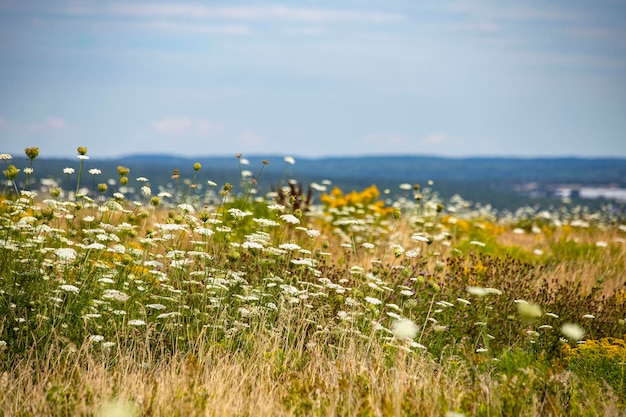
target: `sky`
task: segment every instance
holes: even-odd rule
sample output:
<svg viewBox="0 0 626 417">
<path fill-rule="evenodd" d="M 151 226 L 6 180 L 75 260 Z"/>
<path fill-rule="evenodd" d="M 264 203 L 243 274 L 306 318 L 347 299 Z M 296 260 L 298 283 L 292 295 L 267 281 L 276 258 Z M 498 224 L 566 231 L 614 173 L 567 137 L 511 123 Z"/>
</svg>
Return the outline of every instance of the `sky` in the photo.
<svg viewBox="0 0 626 417">
<path fill-rule="evenodd" d="M 22 155 L 24 147 L 39 146 L 42 156 L 73 157 L 77 146 L 88 146 L 89 156 L 105 158 L 140 153 L 198 156 L 279 154 L 300 157 L 383 155 L 432 155 L 450 157 L 491 156 L 535 156 L 626 157 L 626 2 L 622 0 L 530 0 L 526 1 L 422 0 L 201 1 L 187 0 L 117 1 L 85 0 L 1 0 L 0 5 L 0 152 Z"/>
</svg>

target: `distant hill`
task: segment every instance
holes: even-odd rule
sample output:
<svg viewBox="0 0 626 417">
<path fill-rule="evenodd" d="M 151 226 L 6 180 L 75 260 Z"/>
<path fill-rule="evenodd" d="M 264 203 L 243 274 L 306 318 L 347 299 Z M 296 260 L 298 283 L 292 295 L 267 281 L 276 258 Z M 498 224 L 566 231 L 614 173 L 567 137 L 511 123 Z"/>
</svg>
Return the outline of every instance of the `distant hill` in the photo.
<svg viewBox="0 0 626 417">
<path fill-rule="evenodd" d="M 549 197 L 548 189 L 553 189 L 556 184 L 611 185 L 624 188 L 626 184 L 626 158 L 447 158 L 424 156 L 379 156 L 357 157 L 297 158 L 294 165 L 287 164 L 280 155 L 243 155 L 250 165 L 240 165 L 235 157 L 203 157 L 191 158 L 163 155 L 132 155 L 115 159 L 91 159 L 86 161 L 82 180 L 85 185 L 91 184 L 91 177 L 86 171 L 91 168 L 98 168 L 104 173 L 98 177 L 98 182 L 117 177 L 116 167 L 121 164 L 131 169 L 130 179 L 142 176 L 148 178 L 153 186 L 169 184 L 174 168 L 180 169 L 181 179 L 193 177 L 193 164 L 198 161 L 203 165 L 198 175 L 199 182 L 206 183 L 209 179 L 221 185 L 227 181 L 238 185 L 240 169 L 251 171 L 255 177 L 263 167 L 259 183 L 260 190 L 267 190 L 292 178 L 307 185 L 313 182 L 320 182 L 326 179 L 345 190 L 357 189 L 376 184 L 381 190 L 387 188 L 393 193 L 399 192 L 398 185 L 402 183 L 419 183 L 423 185 L 431 179 L 435 182 L 433 189 L 443 197 L 459 194 L 468 200 L 491 204 L 497 207 L 513 207 L 520 204 L 536 203 L 549 204 L 557 200 L 543 200 L 537 197 Z M 52 177 L 67 180 L 61 171 L 66 167 L 78 168 L 78 159 L 50 159 L 42 158 L 35 161 L 35 178 Z M 519 192 L 520 185 L 533 183 L 534 199 Z M 29 164 L 26 158 L 16 158 L 11 162 L 19 168 L 24 168 Z M 267 166 L 262 165 L 263 160 L 270 161 Z"/>
</svg>

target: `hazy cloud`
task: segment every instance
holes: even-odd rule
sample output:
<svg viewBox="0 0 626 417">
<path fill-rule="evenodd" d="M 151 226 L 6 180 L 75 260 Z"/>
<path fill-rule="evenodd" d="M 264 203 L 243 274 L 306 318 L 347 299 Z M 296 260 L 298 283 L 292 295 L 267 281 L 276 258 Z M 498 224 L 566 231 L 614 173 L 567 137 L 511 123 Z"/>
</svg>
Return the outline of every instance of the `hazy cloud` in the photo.
<svg viewBox="0 0 626 417">
<path fill-rule="evenodd" d="M 266 144 L 264 137 L 252 131 L 247 131 L 240 134 L 239 138 L 239 142 L 247 152 L 263 151 Z"/>
<path fill-rule="evenodd" d="M 52 116 L 48 116 L 45 121 L 45 125 L 50 128 L 53 129 L 63 129 L 67 127 L 67 123 L 62 119 L 58 117 Z"/>
<path fill-rule="evenodd" d="M 439 132 L 428 134 L 428 135 L 421 139 L 421 144 L 432 145 L 457 145 L 463 142 L 461 139 L 444 134 Z"/>
<path fill-rule="evenodd" d="M 153 123 L 153 130 L 160 135 L 169 136 L 185 135 L 206 136 L 211 136 L 223 132 L 224 128 L 222 125 L 214 123 L 207 119 L 202 118 L 198 119 L 193 119 L 189 117 L 168 117 Z"/>
<path fill-rule="evenodd" d="M 374 134 L 363 137 L 364 142 L 368 145 L 372 145 L 377 147 L 382 146 L 386 147 L 406 145 L 410 142 L 408 138 L 404 135 L 398 134 Z"/>
<path fill-rule="evenodd" d="M 311 23 L 359 21 L 367 23 L 385 23 L 396 22 L 403 19 L 402 14 L 372 11 L 308 8 L 302 8 L 276 5 L 270 6 L 243 6 L 239 7 L 221 6 L 210 6 L 174 3 L 137 3 L 121 4 L 110 4 L 105 10 L 110 13 L 118 15 L 144 18 L 149 17 L 169 17 L 199 19 L 224 19 L 253 21 L 258 20 L 277 20 L 307 22 Z M 84 13 L 84 8 L 78 11 Z"/>
<path fill-rule="evenodd" d="M 30 134 L 55 131 L 65 129 L 69 126 L 64 119 L 54 116 L 48 116 L 41 122 L 34 122 L 21 123 L 13 121 L 9 121 L 7 118 L 0 116 L 0 128 L 9 129 L 17 133 L 25 133 Z"/>
</svg>

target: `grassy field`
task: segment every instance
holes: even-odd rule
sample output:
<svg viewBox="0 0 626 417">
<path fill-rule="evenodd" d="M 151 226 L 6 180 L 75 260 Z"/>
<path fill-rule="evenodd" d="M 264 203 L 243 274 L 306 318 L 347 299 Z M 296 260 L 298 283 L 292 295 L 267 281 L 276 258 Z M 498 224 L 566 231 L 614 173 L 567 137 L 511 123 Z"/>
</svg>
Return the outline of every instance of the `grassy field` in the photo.
<svg viewBox="0 0 626 417">
<path fill-rule="evenodd" d="M 241 175 L 230 184 L 216 184 L 203 176 L 200 164 L 173 173 L 171 189 L 132 176 L 132 168 L 119 166 L 117 178 L 105 178 L 89 164 L 85 149 L 80 147 L 78 163 L 58 175 L 63 180 L 42 185 L 30 180 L 39 150 L 29 148 L 30 167 L 12 167 L 10 155 L 2 154 L 5 181 L 0 202 L 0 416 L 547 416 L 618 416 L 626 414 L 626 217 L 612 206 L 592 213 L 579 206 L 544 212 L 525 206 L 514 212 L 497 213 L 488 206 L 466 202 L 459 196 L 443 202 L 436 194 L 436 184 L 398 184 L 405 196 L 386 202 L 375 186 L 347 193 L 326 183 L 308 195 L 299 184 L 285 182 L 279 191 L 262 196 L 254 192 L 267 160 L 252 173 L 243 156 L 236 156 Z M 285 170 L 295 161 L 285 157 Z"/>
</svg>

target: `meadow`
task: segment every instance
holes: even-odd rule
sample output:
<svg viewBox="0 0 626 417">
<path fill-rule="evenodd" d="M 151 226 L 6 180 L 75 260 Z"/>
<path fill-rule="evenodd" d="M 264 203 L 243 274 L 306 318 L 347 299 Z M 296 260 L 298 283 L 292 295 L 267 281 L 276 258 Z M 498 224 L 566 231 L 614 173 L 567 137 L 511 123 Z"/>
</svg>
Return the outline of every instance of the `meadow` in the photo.
<svg viewBox="0 0 626 417">
<path fill-rule="evenodd" d="M 626 215 L 623 207 L 607 205 L 596 211 L 565 205 L 550 211 L 525 206 L 513 211 L 497 211 L 486 204 L 466 201 L 458 195 L 443 201 L 432 182 L 398 184 L 401 196 L 390 200 L 375 185 L 353 192 L 333 187 L 332 180 L 308 186 L 289 178 L 290 157 L 253 166 L 241 155 L 232 158 L 240 173 L 231 183 L 217 184 L 205 177 L 200 163 L 172 171 L 169 184 L 153 184 L 130 167 L 119 166 L 116 178 L 105 178 L 81 146 L 76 163 L 53 178 L 36 178 L 38 148 L 26 148 L 29 166 L 15 167 L 11 155 L 2 154 L 4 180 L 0 202 L 0 416 L 615 416 L 626 415 Z M 284 164 L 285 179 L 270 192 L 258 193 L 265 164 Z"/>
</svg>

